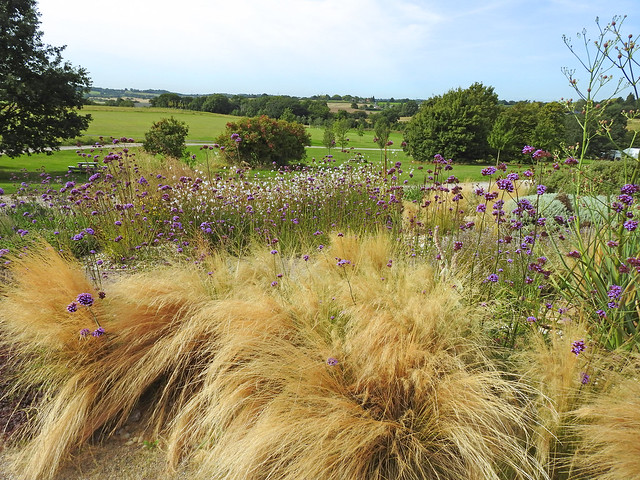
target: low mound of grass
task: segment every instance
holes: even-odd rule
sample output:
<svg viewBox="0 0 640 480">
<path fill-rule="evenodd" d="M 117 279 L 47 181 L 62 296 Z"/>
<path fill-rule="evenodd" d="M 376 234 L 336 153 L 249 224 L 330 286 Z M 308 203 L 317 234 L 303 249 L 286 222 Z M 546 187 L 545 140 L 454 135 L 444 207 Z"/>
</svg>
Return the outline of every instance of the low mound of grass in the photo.
<svg viewBox="0 0 640 480">
<path fill-rule="evenodd" d="M 84 276 L 82 267 L 46 246 L 13 260 L 10 282 L 4 287 L 0 327 L 14 351 L 23 387 L 39 386 L 45 393 L 37 416 L 25 436 L 27 443 L 16 466 L 22 478 L 50 479 L 84 442 L 115 432 L 142 398 L 147 398 L 147 429 L 163 440 L 169 466 L 176 468 L 183 460 L 196 467 L 195 478 L 350 479 L 463 479 L 531 478 L 544 476 L 526 450 L 526 419 L 519 389 L 496 370 L 481 348 L 475 314 L 463 305 L 452 286 L 436 282 L 430 267 L 396 258 L 392 244 L 386 237 L 360 238 L 341 236 L 309 258 L 281 258 L 277 252 L 259 251 L 244 259 L 212 255 L 198 265 L 174 265 L 117 278 L 106 286 L 103 300 Z M 97 336 L 80 334 L 92 329 Z"/>
</svg>

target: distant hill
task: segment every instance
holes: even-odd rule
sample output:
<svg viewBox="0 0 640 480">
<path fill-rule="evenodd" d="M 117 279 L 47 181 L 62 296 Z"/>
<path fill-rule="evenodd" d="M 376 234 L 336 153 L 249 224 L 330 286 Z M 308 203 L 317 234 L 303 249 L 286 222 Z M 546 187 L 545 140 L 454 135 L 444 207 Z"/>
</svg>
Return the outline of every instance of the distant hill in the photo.
<svg viewBox="0 0 640 480">
<path fill-rule="evenodd" d="M 92 87 L 84 96 L 89 103 L 121 106 L 138 107 L 145 107 L 150 106 L 151 99 L 165 93 L 173 93 L 166 90 L 147 89 L 145 90 L 127 88 L 119 89 L 96 87 Z"/>
</svg>

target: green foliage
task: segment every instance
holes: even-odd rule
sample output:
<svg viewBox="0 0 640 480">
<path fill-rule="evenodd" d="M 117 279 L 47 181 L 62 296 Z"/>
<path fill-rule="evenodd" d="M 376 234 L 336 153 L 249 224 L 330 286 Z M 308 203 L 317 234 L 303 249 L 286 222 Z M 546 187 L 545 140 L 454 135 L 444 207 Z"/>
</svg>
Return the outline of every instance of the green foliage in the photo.
<svg viewBox="0 0 640 480">
<path fill-rule="evenodd" d="M 83 93 L 89 89 L 90 81 L 85 70 L 63 61 L 61 54 L 64 48 L 45 45 L 41 40 L 42 32 L 38 30 L 40 24 L 34 0 L 18 0 L 0 3 L 0 153 L 14 158 L 25 152 L 42 152 L 49 148 L 58 148 L 62 139 L 75 137 L 88 126 L 90 119 L 89 115 L 81 115 L 75 110 L 83 105 Z"/>
<path fill-rule="evenodd" d="M 512 106 L 502 107 L 488 137 L 488 142 L 503 160 L 508 161 L 521 158 L 521 152 L 523 145 L 535 145 L 539 148 L 549 151 L 557 150 L 565 139 L 565 108 L 557 102 L 546 103 L 536 102 L 518 102 Z"/>
<path fill-rule="evenodd" d="M 145 140 L 142 147 L 148 152 L 154 154 L 161 154 L 171 157 L 180 159 L 186 156 L 185 140 L 189 129 L 186 123 L 177 120 L 173 117 L 162 119 L 152 125 L 150 130 L 145 133 Z"/>
<path fill-rule="evenodd" d="M 340 146 L 341 150 L 345 150 L 347 144 L 349 139 L 347 137 L 348 132 L 351 126 L 351 123 L 348 119 L 344 118 L 335 121 L 332 126 L 336 141 Z"/>
<path fill-rule="evenodd" d="M 619 193 L 620 185 L 626 183 L 626 174 L 630 173 L 631 169 L 630 164 L 625 168 L 624 161 L 594 161 L 591 163 L 583 165 L 582 169 L 579 174 L 578 169 L 560 169 L 548 175 L 545 179 L 545 184 L 550 191 L 570 194 L 574 194 L 579 191 L 588 193 L 594 195 L 609 195 Z"/>
<path fill-rule="evenodd" d="M 324 130 L 323 136 L 323 140 L 322 141 L 324 146 L 329 149 L 329 153 L 336 143 L 335 138 L 335 134 L 333 129 L 331 125 L 327 125 Z"/>
<path fill-rule="evenodd" d="M 276 120 L 263 115 L 259 117 L 241 119 L 236 122 L 228 123 L 225 132 L 219 136 L 216 142 L 222 147 L 228 162 L 232 164 L 244 163 L 252 167 L 262 166 L 274 164 L 281 166 L 286 165 L 292 161 L 300 161 L 306 157 L 305 146 L 310 144 L 310 137 L 304 126 L 298 123 Z"/>
<path fill-rule="evenodd" d="M 234 109 L 234 105 L 232 103 L 226 95 L 218 94 L 214 94 L 205 98 L 201 106 L 200 110 L 215 113 L 225 114 L 229 114 Z"/>
<path fill-rule="evenodd" d="M 497 95 L 491 87 L 486 87 L 479 83 L 475 83 L 468 88 L 452 90 L 443 95 L 430 98 L 421 105 L 420 109 L 408 123 L 405 134 L 409 153 L 417 160 L 423 162 L 430 161 L 436 153 L 460 161 L 474 161 L 486 158 L 491 151 L 487 139 L 499 111 Z"/>
</svg>

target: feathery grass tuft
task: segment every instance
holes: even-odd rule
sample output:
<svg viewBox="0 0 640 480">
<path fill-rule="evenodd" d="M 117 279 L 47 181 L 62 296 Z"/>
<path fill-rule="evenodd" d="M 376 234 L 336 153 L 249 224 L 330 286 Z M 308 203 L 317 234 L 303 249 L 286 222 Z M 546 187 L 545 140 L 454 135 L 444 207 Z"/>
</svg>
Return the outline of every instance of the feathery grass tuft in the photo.
<svg viewBox="0 0 640 480">
<path fill-rule="evenodd" d="M 175 468 L 184 460 L 198 466 L 197 478 L 348 479 L 462 479 L 532 478 L 540 473 L 526 451 L 526 419 L 522 414 L 516 385 L 504 379 L 482 352 L 473 314 L 449 285 L 436 283 L 429 267 L 396 257 L 392 243 L 382 237 L 358 238 L 346 234 L 307 260 L 283 258 L 265 251 L 240 259 L 218 255 L 204 260 L 208 273 L 192 265 L 178 265 L 118 278 L 106 287 L 107 297 L 96 304 L 96 313 L 107 334 L 96 338 L 79 338 L 80 318 L 65 311 L 65 304 L 87 286 L 81 282 L 80 268 L 47 248 L 16 263 L 15 272 L 37 268 L 37 276 L 54 280 L 50 288 L 39 292 L 49 310 L 21 309 L 36 292 L 20 275 L 5 291 L 11 315 L 3 313 L 0 325 L 5 333 L 19 331 L 22 324 L 32 322 L 43 332 L 52 324 L 51 335 L 66 339 L 70 346 L 53 356 L 47 353 L 61 342 L 43 343 L 44 334 L 20 337 L 18 352 L 46 359 L 56 372 L 21 458 L 20 471 L 25 478 L 51 479 L 70 455 L 89 439 L 115 432 L 141 398 L 150 398 L 148 426 L 157 438 L 165 438 L 169 464 Z M 39 377 L 27 372 L 22 380 L 27 383 Z M 276 286 L 271 285 L 276 271 L 283 274 Z"/>
</svg>

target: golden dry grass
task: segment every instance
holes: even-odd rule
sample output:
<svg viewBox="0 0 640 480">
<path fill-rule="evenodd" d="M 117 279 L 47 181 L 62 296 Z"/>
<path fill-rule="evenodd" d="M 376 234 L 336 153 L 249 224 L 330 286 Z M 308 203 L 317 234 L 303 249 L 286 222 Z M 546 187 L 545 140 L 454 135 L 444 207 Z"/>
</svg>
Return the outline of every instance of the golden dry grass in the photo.
<svg viewBox="0 0 640 480">
<path fill-rule="evenodd" d="M 71 314 L 64 307 L 81 292 L 93 292 L 78 267 L 48 248 L 14 261 L 12 282 L 4 288 L 0 327 L 11 341 L 18 359 L 32 358 L 23 371 L 22 381 L 28 385 L 41 382 L 47 372 L 46 395 L 16 467 L 24 478 L 50 480 L 82 443 L 117 430 L 142 397 L 148 398 L 148 430 L 163 440 L 169 465 L 177 469 L 183 460 L 196 467 L 195 478 L 246 479 L 484 479 L 545 477 L 526 452 L 526 424 L 516 385 L 504 379 L 480 349 L 474 315 L 449 286 L 436 283 L 428 266 L 406 263 L 393 256 L 393 247 L 384 236 L 361 239 L 350 236 L 341 238 L 306 262 L 301 259 L 276 259 L 264 250 L 242 260 L 211 255 L 204 270 L 188 265 L 171 266 L 122 278 L 107 286 L 107 298 L 96 303 L 95 311 L 108 334 L 101 338 L 79 339 L 78 332 L 91 319 L 84 310 Z M 276 287 L 270 285 L 279 272 L 285 273 Z M 336 265 L 338 257 L 352 262 L 342 267 Z"/>
<path fill-rule="evenodd" d="M 578 476 L 606 480 L 619 480 L 640 478 L 640 383 L 638 377 L 640 362 L 635 358 L 635 371 L 626 379 L 604 393 L 591 399 L 589 403 L 576 410 L 577 423 L 574 430 L 580 441 L 572 466 Z"/>
</svg>

